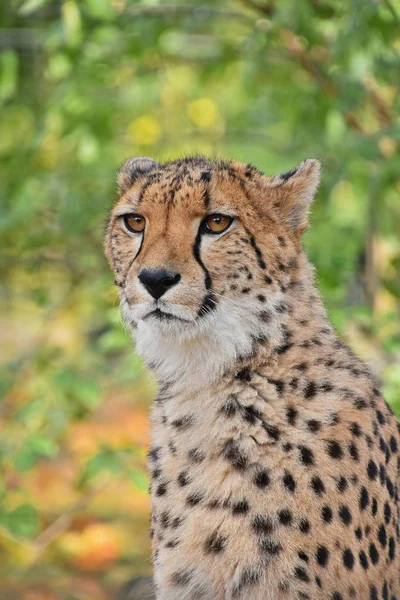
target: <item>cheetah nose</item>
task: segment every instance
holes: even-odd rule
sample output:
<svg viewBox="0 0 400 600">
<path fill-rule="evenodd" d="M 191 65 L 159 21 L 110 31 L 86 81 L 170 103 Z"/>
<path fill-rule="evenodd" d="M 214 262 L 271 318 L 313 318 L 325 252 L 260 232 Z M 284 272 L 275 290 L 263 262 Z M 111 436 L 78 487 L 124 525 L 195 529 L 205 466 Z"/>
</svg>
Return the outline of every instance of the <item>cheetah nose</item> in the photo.
<svg viewBox="0 0 400 600">
<path fill-rule="evenodd" d="M 171 288 L 180 281 L 181 277 L 180 273 L 174 273 L 165 269 L 152 270 L 143 268 L 138 274 L 138 278 L 143 285 L 153 298 L 157 300 Z"/>
</svg>

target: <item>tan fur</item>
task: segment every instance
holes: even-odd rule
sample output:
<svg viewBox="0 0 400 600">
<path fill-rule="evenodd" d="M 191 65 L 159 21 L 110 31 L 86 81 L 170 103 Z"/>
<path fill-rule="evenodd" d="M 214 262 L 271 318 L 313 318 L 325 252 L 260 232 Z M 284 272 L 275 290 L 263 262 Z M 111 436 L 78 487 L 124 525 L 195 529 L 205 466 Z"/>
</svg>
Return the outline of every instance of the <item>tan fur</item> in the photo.
<svg viewBox="0 0 400 600">
<path fill-rule="evenodd" d="M 149 454 L 152 485 L 152 527 L 155 581 L 157 600 L 263 600 L 326 599 L 393 600 L 400 598 L 398 536 L 398 426 L 394 416 L 377 389 L 367 368 L 338 340 L 315 289 L 312 271 L 299 240 L 307 225 L 307 213 L 319 180 L 319 163 L 310 159 L 288 174 L 270 179 L 249 165 L 194 158 L 161 165 L 147 159 L 131 160 L 118 175 L 122 194 L 112 212 L 106 240 L 106 253 L 115 273 L 124 319 L 132 329 L 138 349 L 159 381 L 159 393 L 152 411 L 152 447 Z M 181 281 L 155 302 L 137 278 L 143 268 L 169 268 L 181 275 Z M 222 235 L 197 234 L 205 214 L 220 213 L 236 217 L 231 227 Z M 126 233 L 119 214 L 138 212 L 147 219 L 144 235 Z M 149 314 L 157 308 L 178 319 Z"/>
</svg>

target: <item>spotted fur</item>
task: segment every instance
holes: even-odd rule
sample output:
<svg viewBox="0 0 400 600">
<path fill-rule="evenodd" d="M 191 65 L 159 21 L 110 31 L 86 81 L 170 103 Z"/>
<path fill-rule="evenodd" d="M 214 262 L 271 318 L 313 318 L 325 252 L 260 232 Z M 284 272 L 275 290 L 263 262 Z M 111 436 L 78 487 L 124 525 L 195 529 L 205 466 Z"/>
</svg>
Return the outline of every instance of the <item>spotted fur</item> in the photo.
<svg viewBox="0 0 400 600">
<path fill-rule="evenodd" d="M 122 313 L 135 338 L 137 349 L 158 380 L 159 390 L 151 415 L 152 445 L 149 454 L 151 485 L 154 576 L 158 600 L 317 600 L 393 600 L 400 599 L 398 532 L 399 425 L 374 383 L 367 367 L 337 338 L 316 291 L 312 271 L 299 239 L 307 226 L 307 212 L 319 182 L 319 163 L 310 159 L 284 175 L 268 178 L 250 165 L 195 157 L 160 165 L 149 159 L 131 159 L 119 173 L 120 198 L 113 210 L 107 231 L 106 252 L 113 269 L 121 300 Z M 182 275 L 179 282 L 155 302 L 137 278 L 143 268 L 167 268 Z M 206 214 L 223 213 L 236 217 L 228 230 L 220 235 L 201 234 L 200 223 Z M 123 227 L 120 215 L 136 211 L 147 219 L 144 234 L 129 234 Z"/>
</svg>

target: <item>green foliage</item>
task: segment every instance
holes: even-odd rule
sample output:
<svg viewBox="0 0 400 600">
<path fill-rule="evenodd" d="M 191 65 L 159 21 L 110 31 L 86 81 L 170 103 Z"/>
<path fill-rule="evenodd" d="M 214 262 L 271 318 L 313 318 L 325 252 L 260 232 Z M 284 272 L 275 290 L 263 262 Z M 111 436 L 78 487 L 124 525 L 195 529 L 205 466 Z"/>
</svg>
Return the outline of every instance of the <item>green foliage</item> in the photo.
<svg viewBox="0 0 400 600">
<path fill-rule="evenodd" d="M 114 173 L 128 155 L 151 155 L 159 161 L 190 153 L 217 154 L 253 163 L 270 175 L 289 169 L 305 158 L 316 156 L 323 161 L 323 181 L 304 242 L 316 266 L 319 286 L 337 329 L 383 380 L 386 397 L 400 415 L 400 116 L 400 0 L 258 0 L 186 1 L 166 2 L 119 0 L 14 0 L 0 5 L 0 240 L 0 289 L 4 307 L 0 313 L 0 377 L 2 437 L 0 441 L 0 550 L 5 557 L 0 568 L 0 581 L 15 580 L 25 560 L 6 537 L 22 545 L 29 539 L 34 551 L 27 580 L 51 565 L 53 582 L 75 573 L 76 539 L 67 538 L 61 551 L 47 529 L 60 515 L 90 512 L 91 517 L 118 525 L 120 497 L 117 487 L 130 480 L 132 497 L 140 503 L 144 489 L 145 410 L 153 389 L 120 323 L 116 295 L 102 249 L 104 222 L 115 195 Z M 99 484 L 109 480 L 115 492 L 113 509 L 92 508 L 91 499 Z M 129 577 L 123 566 L 147 551 L 142 537 L 137 547 L 117 556 L 114 573 Z M 98 598 L 114 589 L 115 580 L 90 554 L 97 567 Z M 56 598 L 83 597 L 71 579 L 65 593 L 54 583 Z M 50 479 L 62 490 L 46 502 L 40 487 Z M 93 543 L 94 534 L 81 537 Z"/>
</svg>

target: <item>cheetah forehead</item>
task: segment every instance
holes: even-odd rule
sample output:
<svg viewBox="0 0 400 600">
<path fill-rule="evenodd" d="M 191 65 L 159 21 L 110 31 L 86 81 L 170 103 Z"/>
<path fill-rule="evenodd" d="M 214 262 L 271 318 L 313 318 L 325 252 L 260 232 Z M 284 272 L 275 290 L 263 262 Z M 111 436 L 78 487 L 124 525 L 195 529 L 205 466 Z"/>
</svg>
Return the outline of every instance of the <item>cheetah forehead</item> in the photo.
<svg viewBox="0 0 400 600">
<path fill-rule="evenodd" d="M 238 211 L 246 209 L 250 217 L 267 215 L 269 219 L 301 233 L 306 229 L 308 211 L 319 183 L 320 162 L 310 158 L 289 171 L 273 177 L 269 177 L 249 163 L 245 164 L 238 161 L 215 160 L 200 156 L 193 156 L 160 164 L 151 158 L 141 157 L 128 159 L 117 174 L 117 182 L 120 196 L 119 204 L 128 204 L 137 209 L 147 201 L 153 201 L 154 209 L 163 204 L 180 204 L 187 208 L 199 212 L 213 208 L 214 203 L 220 210 L 233 204 Z"/>
</svg>

